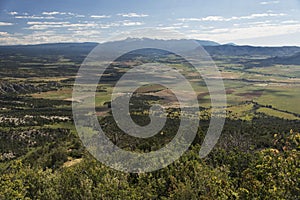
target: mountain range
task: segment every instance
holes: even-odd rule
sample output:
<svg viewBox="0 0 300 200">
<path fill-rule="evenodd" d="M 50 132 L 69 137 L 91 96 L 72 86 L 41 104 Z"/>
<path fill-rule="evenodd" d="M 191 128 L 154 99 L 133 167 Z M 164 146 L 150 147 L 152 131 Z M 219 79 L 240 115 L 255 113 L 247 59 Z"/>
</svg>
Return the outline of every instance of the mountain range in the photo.
<svg viewBox="0 0 300 200">
<path fill-rule="evenodd" d="M 83 57 L 100 44 L 100 48 L 107 49 L 112 48 L 117 49 L 121 49 L 130 45 L 135 46 L 138 44 L 142 44 L 146 46 L 149 44 L 158 44 L 163 47 L 166 46 L 176 48 L 184 52 L 187 48 L 185 39 L 179 40 L 163 40 L 144 38 L 140 39 L 134 38 L 128 38 L 124 40 L 102 43 L 55 43 L 49 44 L 27 45 L 0 46 L 0 56 L 16 54 L 28 55 L 32 56 L 34 55 L 38 56 L 43 55 L 60 55 L 76 57 Z M 244 56 L 261 57 L 265 58 L 267 63 L 276 63 L 281 64 L 285 63 L 296 64 L 300 64 L 300 47 L 294 46 L 272 47 L 239 46 L 234 44 L 228 44 L 222 45 L 216 42 L 203 40 L 192 40 L 199 43 L 212 57 L 227 56 Z"/>
</svg>

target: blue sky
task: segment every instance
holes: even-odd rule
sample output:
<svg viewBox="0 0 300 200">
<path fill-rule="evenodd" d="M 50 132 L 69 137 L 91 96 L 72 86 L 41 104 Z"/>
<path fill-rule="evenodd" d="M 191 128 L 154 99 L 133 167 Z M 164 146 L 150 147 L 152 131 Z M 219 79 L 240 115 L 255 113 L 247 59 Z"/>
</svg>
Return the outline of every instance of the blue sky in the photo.
<svg viewBox="0 0 300 200">
<path fill-rule="evenodd" d="M 230 43 L 266 46 L 300 45 L 300 0 L 211 0 L 207 1 L 195 0 L 82 0 L 0 0 L 0 44 L 26 44 L 68 42 L 101 42 L 106 41 L 110 38 L 133 30 L 145 28 L 155 28 L 163 30 L 176 31 L 181 33 L 187 38 L 211 40 L 221 43 Z"/>
</svg>

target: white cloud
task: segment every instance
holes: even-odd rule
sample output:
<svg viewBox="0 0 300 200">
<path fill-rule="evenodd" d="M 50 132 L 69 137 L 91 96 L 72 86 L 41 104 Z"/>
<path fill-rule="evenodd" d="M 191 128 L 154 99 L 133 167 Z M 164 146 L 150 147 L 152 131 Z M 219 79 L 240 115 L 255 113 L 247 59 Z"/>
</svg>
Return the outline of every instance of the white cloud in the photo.
<svg viewBox="0 0 300 200">
<path fill-rule="evenodd" d="M 199 21 L 203 21 L 202 18 L 179 18 L 178 21 L 187 22 Z"/>
<path fill-rule="evenodd" d="M 249 39 L 265 37 L 268 37 L 287 34 L 300 33 L 300 24 L 288 24 L 284 25 L 280 24 L 266 24 L 264 25 L 258 24 L 249 27 L 245 27 L 239 28 L 241 27 L 228 28 L 228 30 L 223 29 L 224 32 L 222 32 L 222 29 L 214 29 L 210 31 L 207 31 L 200 33 L 191 34 L 189 35 L 191 38 L 198 39 L 204 38 L 209 40 L 213 40 L 221 42 L 229 42 L 238 40 Z"/>
<path fill-rule="evenodd" d="M 57 15 L 67 15 L 81 18 L 86 16 L 84 15 L 78 14 L 70 12 L 64 12 L 52 11 L 50 12 L 42 12 L 42 15 L 50 16 Z"/>
<path fill-rule="evenodd" d="M 221 16 L 206 16 L 208 17 L 200 18 L 182 18 L 178 19 L 179 21 L 186 22 L 194 22 L 209 21 L 230 21 L 234 19 L 230 18 L 225 18 Z"/>
<path fill-rule="evenodd" d="M 231 19 L 227 19 L 221 16 L 210 16 L 200 19 L 203 21 L 227 21 Z"/>
<path fill-rule="evenodd" d="M 10 26 L 14 24 L 12 23 L 4 22 L 0 22 L 0 26 Z"/>
<path fill-rule="evenodd" d="M 199 33 L 201 31 L 197 30 L 190 30 L 187 32 L 192 33 Z"/>
<path fill-rule="evenodd" d="M 285 16 L 288 14 L 282 13 L 262 13 L 258 14 L 253 14 L 246 16 L 241 16 L 237 17 L 235 16 L 227 18 L 226 18 L 222 16 L 209 16 L 201 18 L 180 18 L 177 20 L 184 22 L 193 22 L 210 21 L 231 21 L 235 20 L 252 19 L 266 17 L 278 17 Z"/>
<path fill-rule="evenodd" d="M 10 35 L 8 32 L 0 32 L 0 37 L 6 37 Z"/>
<path fill-rule="evenodd" d="M 31 21 L 33 22 L 30 21 L 26 23 L 29 25 L 59 25 L 64 24 L 68 24 L 71 22 L 41 22 Z"/>
<path fill-rule="evenodd" d="M 89 17 L 98 19 L 103 18 L 109 18 L 112 16 L 104 15 L 92 15 Z"/>
<path fill-rule="evenodd" d="M 273 4 L 277 4 L 281 2 L 279 1 L 264 1 L 259 3 L 262 5 L 266 5 Z"/>
<path fill-rule="evenodd" d="M 300 24 L 300 22 L 295 20 L 285 20 L 287 21 L 283 21 L 280 23 L 285 24 Z"/>
<path fill-rule="evenodd" d="M 62 13 L 60 12 L 54 11 L 52 12 L 44 12 L 41 14 L 46 15 L 58 15 L 59 14 L 64 15 L 67 13 L 63 12 Z"/>
<path fill-rule="evenodd" d="M 75 28 L 83 27 L 88 28 L 92 28 L 97 26 L 97 24 L 93 23 L 76 23 L 72 24 L 68 22 L 28 22 L 29 25 L 33 25 L 25 29 L 34 30 L 44 30 L 52 28 L 74 28 L 75 31 L 77 29 Z"/>
<path fill-rule="evenodd" d="M 125 21 L 124 23 L 123 21 L 123 26 L 139 26 L 145 24 L 141 22 L 137 22 Z"/>
<path fill-rule="evenodd" d="M 121 24 L 116 22 L 110 22 L 112 23 L 102 24 L 99 25 L 101 29 L 107 29 L 113 27 L 117 27 L 121 26 Z"/>
<path fill-rule="evenodd" d="M 207 32 L 214 34 L 226 33 L 231 30 L 227 28 L 220 28 L 218 29 L 214 29 L 210 31 Z"/>
<path fill-rule="evenodd" d="M 68 12 L 64 14 L 67 15 L 68 15 L 76 17 L 81 18 L 85 17 L 85 15 L 73 13 L 72 12 Z M 59 13 L 62 14 L 64 13 Z"/>
<path fill-rule="evenodd" d="M 165 26 L 167 27 L 163 27 L 157 28 L 160 30 L 173 30 L 180 29 L 180 27 L 176 26 Z"/>
<path fill-rule="evenodd" d="M 23 34 L 13 34 L 6 36 L 8 37 L 0 37 L 0 43 L 4 45 L 28 44 L 52 43 L 69 42 L 100 42 L 104 40 L 104 39 L 99 31 L 97 32 L 93 32 L 93 34 L 89 34 L 88 32 L 76 32 L 65 34 L 58 34 L 57 32 L 50 30 L 52 31 L 35 31 L 32 33 L 27 35 Z M 0 31 L 0 36 L 1 36 L 1 32 Z"/>
<path fill-rule="evenodd" d="M 288 14 L 282 13 L 263 13 L 261 14 L 254 14 L 247 16 L 237 17 L 237 19 L 252 19 L 264 17 L 278 17 L 285 16 Z"/>
<path fill-rule="evenodd" d="M 17 15 L 19 13 L 15 11 L 12 11 L 7 14 L 12 15 Z"/>
<path fill-rule="evenodd" d="M 208 26 L 200 25 L 199 27 L 203 30 L 208 30 L 211 29 L 209 30 L 216 28 L 213 26 Z"/>
<path fill-rule="evenodd" d="M 178 19 L 179 21 L 186 22 L 195 22 L 210 21 L 230 21 L 233 19 L 231 18 L 225 18 L 221 16 L 206 16 L 208 17 L 200 18 L 182 18 Z"/>
<path fill-rule="evenodd" d="M 24 29 L 33 30 L 45 30 L 51 28 L 60 28 L 63 26 L 59 25 L 35 25 L 31 26 L 27 28 Z"/>
<path fill-rule="evenodd" d="M 184 25 L 184 23 L 174 23 L 173 26 L 180 26 Z M 160 26 L 163 26 L 163 24 L 160 24 Z"/>
<path fill-rule="evenodd" d="M 269 24 L 272 22 L 270 20 L 266 20 L 264 21 L 260 21 L 250 22 L 246 24 L 247 25 L 264 25 Z M 245 25 L 245 24 L 246 23 L 243 23 L 238 25 L 241 26 Z"/>
<path fill-rule="evenodd" d="M 129 18 L 137 17 L 135 18 L 142 17 L 147 17 L 150 15 L 144 14 L 130 13 L 121 13 L 116 15 Z"/>
<path fill-rule="evenodd" d="M 131 21 L 125 21 L 123 22 L 118 22 L 102 23 L 90 22 L 86 22 L 86 23 L 91 25 L 87 26 L 67 26 L 68 28 L 68 30 L 73 31 L 78 31 L 82 30 L 87 31 L 91 31 L 91 28 L 98 29 L 96 28 L 101 29 L 106 29 L 114 27 L 126 26 L 122 23 L 129 23 Z M 126 24 L 128 25 L 130 24 Z"/>
<path fill-rule="evenodd" d="M 94 23 L 76 23 L 74 24 L 64 24 L 61 26 L 66 27 L 95 27 L 98 25 Z"/>
<path fill-rule="evenodd" d="M 31 16 L 27 15 L 22 15 L 24 16 L 15 16 L 16 19 L 55 19 L 55 17 L 51 16 L 34 16 L 36 15 Z"/>
</svg>

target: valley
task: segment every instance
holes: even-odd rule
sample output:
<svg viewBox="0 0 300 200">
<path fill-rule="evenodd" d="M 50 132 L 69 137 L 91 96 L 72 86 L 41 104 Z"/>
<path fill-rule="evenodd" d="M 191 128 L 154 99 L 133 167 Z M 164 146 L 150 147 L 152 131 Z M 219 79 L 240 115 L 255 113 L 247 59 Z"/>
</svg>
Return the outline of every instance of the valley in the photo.
<svg viewBox="0 0 300 200">
<path fill-rule="evenodd" d="M 89 195 L 95 198 L 108 198 L 112 193 L 121 198 L 126 191 L 139 199 L 164 199 L 173 195 L 179 198 L 190 198 L 187 191 L 194 190 L 211 198 L 252 199 L 257 197 L 253 192 L 258 188 L 271 198 L 280 195 L 289 195 L 291 200 L 299 194 L 299 170 L 295 172 L 299 167 L 299 149 L 300 109 L 298 103 L 300 99 L 300 47 L 258 47 L 223 45 L 202 41 L 198 41 L 210 46 L 203 46 L 213 59 L 221 74 L 226 91 L 227 103 L 225 125 L 217 145 L 207 158 L 200 159 L 198 153 L 208 128 L 211 115 L 211 100 L 204 80 L 185 62 L 176 56 L 153 50 L 149 54 L 145 49 L 123 57 L 111 64 L 99 82 L 95 97 L 96 115 L 101 126 L 109 139 L 116 145 L 124 150 L 145 153 L 161 149 L 174 138 L 180 124 L 181 112 L 175 95 L 162 85 L 146 85 L 135 92 L 130 101 L 130 114 L 133 121 L 142 126 L 146 125 L 150 122 L 149 109 L 153 104 L 160 104 L 166 111 L 167 121 L 160 133 L 147 139 L 133 137 L 123 132 L 114 121 L 110 107 L 112 92 L 118 79 L 130 69 L 140 64 L 149 63 L 162 63 L 178 70 L 188 79 L 196 92 L 199 105 L 199 112 L 192 116 L 200 119 L 197 134 L 191 147 L 180 159 L 166 168 L 155 172 L 138 174 L 118 172 L 98 162 L 86 149 L 79 138 L 73 122 L 72 101 L 79 101 L 89 98 L 84 96 L 76 100 L 72 98 L 73 86 L 78 71 L 84 59 L 97 44 L 93 43 L 72 43 L 17 46 L 0 46 L 0 154 L 1 188 L 13 196 L 13 187 L 5 188 L 5 184 L 10 184 L 17 188 L 17 195 L 49 199 L 53 198 L 75 199 L 82 194 Z M 285 182 L 282 174 L 277 177 L 276 171 L 268 172 L 271 177 L 279 179 L 268 182 L 268 178 L 262 178 L 269 164 L 276 165 L 276 158 L 284 167 L 277 167 L 278 173 L 288 172 L 289 182 Z M 119 41 L 100 44 L 104 48 L 108 46 L 122 46 L 123 42 L 128 45 L 128 41 Z M 27 187 L 12 181 L 12 179 L 31 183 Z M 286 194 L 278 193 L 273 187 L 282 187 Z M 164 42 L 168 44 L 173 41 L 152 41 L 147 42 Z M 192 172 L 186 172 L 185 168 L 190 168 Z M 73 192 L 73 188 L 77 188 L 77 193 Z M 177 41 L 178 49 L 181 41 Z M 210 79 L 217 79 L 212 75 Z M 187 177 L 183 182 L 182 177 Z"/>
</svg>

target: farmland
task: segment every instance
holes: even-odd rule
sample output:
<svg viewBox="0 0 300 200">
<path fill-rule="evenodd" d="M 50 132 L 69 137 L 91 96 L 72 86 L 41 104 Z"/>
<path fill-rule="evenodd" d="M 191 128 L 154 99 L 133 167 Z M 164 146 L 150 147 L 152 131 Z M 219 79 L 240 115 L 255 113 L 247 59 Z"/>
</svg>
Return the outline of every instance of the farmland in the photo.
<svg viewBox="0 0 300 200">
<path fill-rule="evenodd" d="M 97 190 L 108 196 L 112 193 L 132 191 L 129 195 L 136 195 L 142 198 L 168 197 L 185 194 L 180 188 L 188 191 L 197 188 L 201 189 L 200 193 L 216 199 L 221 191 L 228 198 L 235 196 L 251 199 L 256 187 L 260 187 L 267 195 L 271 195 L 274 186 L 292 188 L 286 190 L 291 199 L 297 195 L 298 185 L 293 178 L 297 176 L 294 165 L 288 162 L 298 156 L 294 143 L 299 135 L 300 125 L 300 108 L 298 104 L 300 97 L 300 65 L 270 62 L 274 55 L 219 55 L 216 49 L 225 47 L 207 48 L 220 71 L 225 88 L 227 101 L 226 119 L 222 134 L 215 148 L 206 159 L 199 159 L 198 153 L 208 128 L 211 116 L 211 100 L 205 82 L 188 63 L 184 62 L 175 55 L 152 50 L 148 54 L 146 50 L 127 55 L 112 63 L 98 83 L 95 96 L 96 116 L 107 137 L 116 145 L 124 150 L 145 153 L 161 149 L 174 138 L 180 125 L 180 117 L 185 115 L 178 106 L 178 100 L 170 89 L 158 84 L 146 84 L 135 91 L 130 101 L 130 114 L 133 121 L 142 126 L 150 124 L 149 109 L 154 104 L 159 104 L 165 109 L 167 118 L 166 124 L 158 134 L 149 138 L 136 138 L 125 133 L 114 120 L 110 106 L 112 94 L 117 81 L 129 70 L 143 63 L 161 63 L 175 69 L 188 79 L 196 94 L 199 105 L 199 112 L 188 117 L 198 117 L 200 121 L 197 133 L 191 147 L 179 160 L 164 169 L 147 174 L 138 174 L 117 172 L 100 163 L 89 153 L 80 140 L 74 125 L 71 103 L 84 101 L 90 96 L 82 96 L 78 99 L 72 99 L 73 87 L 77 73 L 85 57 L 96 44 L 70 44 L 73 48 L 74 52 L 65 44 L 57 44 L 59 49 L 52 47 L 45 52 L 36 50 L 34 46 L 12 51 L 0 49 L 1 60 L 0 65 L 0 136 L 1 140 L 0 159 L 1 183 L 10 184 L 14 184 L 8 177 L 14 176 L 25 184 L 38 180 L 36 188 L 31 185 L 18 192 L 29 191 L 47 199 L 52 194 L 64 198 L 78 198 L 71 191 L 78 179 L 81 185 L 76 187 L 82 193 L 97 196 Z M 269 183 L 259 177 L 265 174 L 257 170 L 257 166 L 268 171 L 268 162 L 266 158 L 278 159 L 284 167 L 278 169 L 281 174 L 288 169 L 290 182 L 281 181 Z M 87 137 L 93 138 L 93 129 L 86 128 Z M 185 174 L 187 168 L 191 169 L 192 177 Z M 190 96 L 184 91 L 180 91 L 188 100 Z M 200 178 L 204 174 L 213 178 L 211 179 Z M 165 73 L 159 78 L 169 80 Z M 272 178 L 277 178 L 276 173 L 272 171 Z M 257 185 L 251 188 L 253 179 Z M 181 177 L 190 177 L 182 182 Z M 176 84 L 176 80 L 170 79 L 171 83 Z M 67 188 L 64 193 L 59 187 Z M 281 55 L 284 61 L 288 55 Z M 187 181 L 192 185 L 188 190 Z M 25 173 L 33 176 L 24 177 Z M 294 47 L 290 55 L 294 55 Z M 208 185 L 200 185 L 206 181 Z M 243 49 L 245 47 L 230 47 Z M 212 81 L 217 77 L 211 76 Z M 145 195 L 144 190 L 149 190 Z M 218 188 L 215 192 L 212 188 Z M 114 182 L 116 176 L 118 181 Z M 264 190 L 265 185 L 268 189 Z"/>
</svg>

